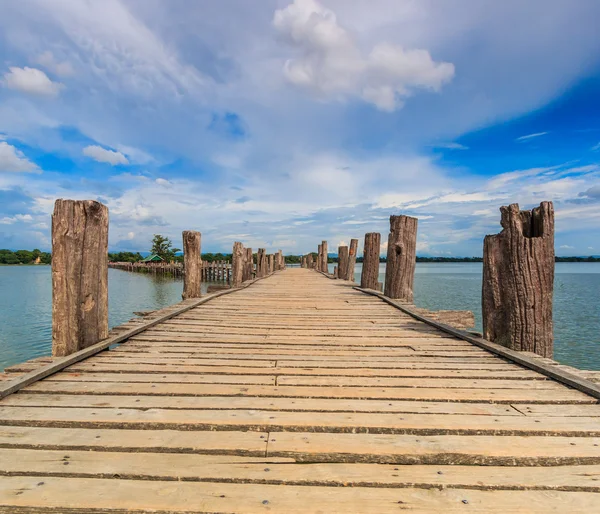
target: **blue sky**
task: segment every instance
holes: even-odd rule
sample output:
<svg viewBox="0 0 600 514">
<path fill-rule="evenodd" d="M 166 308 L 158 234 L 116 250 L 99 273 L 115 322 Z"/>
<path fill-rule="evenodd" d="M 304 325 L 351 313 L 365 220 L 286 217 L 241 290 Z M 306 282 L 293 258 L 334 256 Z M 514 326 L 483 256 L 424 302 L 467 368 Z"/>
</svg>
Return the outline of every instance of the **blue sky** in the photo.
<svg viewBox="0 0 600 514">
<path fill-rule="evenodd" d="M 169 235 L 179 247 L 182 229 L 202 231 L 204 251 L 230 251 L 234 239 L 249 246 L 302 254 L 327 238 L 332 249 L 370 231 L 380 231 L 386 241 L 389 215 L 402 213 L 419 217 L 418 254 L 456 256 L 481 255 L 483 235 L 500 231 L 498 207 L 515 202 L 528 209 L 547 199 L 555 202 L 557 255 L 600 254 L 600 40 L 597 36 L 600 3 L 595 0 L 472 1 L 468 0 L 284 0 L 199 2 L 188 0 L 26 0 L 3 3 L 0 19 L 0 247 L 50 249 L 50 215 L 56 198 L 97 199 L 110 207 L 110 249 L 147 251 L 153 233 Z"/>
</svg>

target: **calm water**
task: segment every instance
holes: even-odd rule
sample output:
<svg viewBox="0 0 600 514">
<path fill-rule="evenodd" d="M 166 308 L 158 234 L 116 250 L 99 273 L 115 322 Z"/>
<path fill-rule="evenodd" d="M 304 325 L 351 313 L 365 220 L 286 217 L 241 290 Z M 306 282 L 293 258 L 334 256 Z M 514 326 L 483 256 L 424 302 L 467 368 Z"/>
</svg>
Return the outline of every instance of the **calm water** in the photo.
<svg viewBox="0 0 600 514">
<path fill-rule="evenodd" d="M 50 266 L 0 266 L 0 370 L 7 366 L 51 353 L 51 283 Z M 182 285 L 181 279 L 127 272 L 109 268 L 109 327 L 121 324 L 134 317 L 133 311 L 156 310 L 181 301 Z"/>
<path fill-rule="evenodd" d="M 39 356 L 51 354 L 51 293 L 50 266 L 4 267 L 0 266 L 0 369 Z M 600 370 L 600 263 L 557 263 L 556 268 L 554 310 L 555 358 L 561 362 L 585 369 Z M 480 306 L 482 265 L 478 263 L 417 263 L 415 280 L 415 305 L 431 309 L 464 309 L 474 311 L 477 322 L 477 330 L 481 330 L 481 313 Z M 181 301 L 182 280 L 109 269 L 109 321 L 111 327 L 122 323 L 133 317 L 133 311 L 158 309 Z M 360 281 L 361 264 L 356 266 L 356 280 Z M 384 280 L 385 264 L 380 266 L 380 281 Z"/>
<path fill-rule="evenodd" d="M 554 358 L 562 363 L 585 369 L 600 370 L 600 263 L 557 263 L 555 270 L 554 305 L 554 333 L 555 337 Z M 414 288 L 415 302 L 416 306 L 434 310 L 450 309 L 474 311 L 476 320 L 476 330 L 481 331 L 481 307 L 482 263 L 417 263 Z M 362 265 L 356 264 L 355 281 L 359 282 Z M 381 264 L 379 281 L 384 282 L 385 264 Z M 334 265 L 329 265 L 332 273 Z"/>
</svg>

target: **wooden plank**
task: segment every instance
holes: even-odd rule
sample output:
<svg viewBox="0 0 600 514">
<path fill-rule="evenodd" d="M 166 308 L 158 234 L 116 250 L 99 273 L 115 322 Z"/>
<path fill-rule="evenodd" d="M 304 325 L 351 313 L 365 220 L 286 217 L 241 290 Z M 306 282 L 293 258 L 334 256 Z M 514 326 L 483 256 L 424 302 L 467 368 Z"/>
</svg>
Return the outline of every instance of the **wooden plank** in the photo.
<svg viewBox="0 0 600 514">
<path fill-rule="evenodd" d="M 293 399 L 273 397 L 187 397 L 135 396 L 112 396 L 88 394 L 83 395 L 71 394 L 29 394 L 22 391 L 3 400 L 2 406 L 74 407 L 101 408 L 137 408 L 141 409 L 154 408 L 177 409 L 247 409 L 326 412 L 380 412 L 444 414 L 472 414 L 498 416 L 523 416 L 523 413 L 509 405 L 481 403 L 395 401 L 328 399 L 309 399 L 299 398 Z M 548 409 L 558 414 L 567 409 L 578 409 L 577 415 L 598 416 L 598 406 L 594 405 L 568 406 L 553 406 Z M 529 404 L 527 408 L 538 407 Z"/>
<path fill-rule="evenodd" d="M 271 432 L 269 436 L 268 453 L 270 457 L 290 457 L 299 462 L 361 462 L 401 464 L 462 465 L 548 466 L 563 465 L 600 464 L 600 438 L 583 438 L 530 436 L 507 436 L 501 437 L 486 435 L 473 436 L 453 435 L 431 435 L 427 436 L 376 434 Z"/>
<path fill-rule="evenodd" d="M 378 292 L 354 287 L 354 289 L 370 295 L 375 296 L 405 313 L 410 315 L 416 319 L 425 323 L 446 333 L 470 342 L 481 348 L 545 375 L 559 382 L 574 388 L 595 398 L 600 399 L 600 385 L 548 364 L 539 359 L 527 356 L 517 351 L 506 348 L 498 344 L 487 341 L 482 338 L 476 337 L 466 331 L 460 330 L 421 316 L 402 305 L 398 303 L 386 298 Z"/>
<path fill-rule="evenodd" d="M 342 487 L 424 487 L 484 489 L 537 489 L 600 492 L 600 485 L 597 479 L 600 474 L 600 465 L 562 466 L 541 467 L 451 466 L 401 465 L 332 463 L 294 464 L 293 459 L 216 455 L 129 453 L 125 459 L 121 453 L 94 451 L 65 451 L 13 449 L 0 449 L 0 473 L 15 475 L 24 473 L 42 476 L 58 476 L 106 478 L 157 480 L 218 481 L 245 483 L 263 483 L 287 485 L 312 485 Z"/>
<path fill-rule="evenodd" d="M 6 477 L 0 484 L 0 504 L 10 508 L 12 512 L 31 512 L 35 509 L 48 507 L 54 510 L 80 512 L 84 509 L 92 509 L 96 512 L 111 510 L 122 512 L 182 512 L 186 513 L 211 512 L 277 512 L 281 513 L 366 512 L 378 513 L 398 511 L 399 507 L 414 512 L 464 512 L 466 503 L 473 510 L 480 512 L 592 512 L 600 510 L 600 495 L 588 492 L 542 491 L 491 491 L 452 489 L 391 488 L 353 487 L 283 486 L 264 484 L 244 484 L 73 478 L 32 476 L 28 477 Z"/>
<path fill-rule="evenodd" d="M 99 409 L 56 407 L 22 407 L 0 406 L 0 425 L 20 426 L 130 428 L 219 431 L 249 430 L 265 432 L 277 431 L 347 433 L 395 434 L 412 433 L 418 434 L 515 435 L 550 435 L 600 437 L 600 425 L 596 417 L 541 417 L 452 414 L 437 415 L 406 413 L 401 415 L 386 413 L 357 413 L 274 411 L 249 410 L 151 409 L 103 408 Z"/>
<path fill-rule="evenodd" d="M 237 431 L 203 432 L 172 430 L 117 430 L 97 428 L 56 428 L 11 426 L 0 426 L 0 448 L 58 449 L 103 450 L 127 452 L 131 451 L 216 454 L 225 455 L 252 455 L 264 458 L 267 444 L 267 433 L 259 432 L 241 432 Z"/>
<path fill-rule="evenodd" d="M 66 372 L 46 378 L 47 382 L 60 381 L 114 382 L 133 383 L 149 383 L 155 385 L 168 383 L 181 384 L 234 384 L 257 385 L 275 385 L 276 380 L 275 375 L 258 376 L 254 375 L 200 374 L 166 373 L 152 373 L 139 371 L 141 372 L 114 372 L 110 373 L 78 372 Z M 134 386 L 129 385 L 130 389 Z"/>
<path fill-rule="evenodd" d="M 161 383 L 152 381 L 136 383 L 134 389 L 130 383 L 124 382 L 93 381 L 87 382 L 76 376 L 63 379 L 61 374 L 28 387 L 26 391 L 55 392 L 72 392 L 76 394 L 94 393 L 99 394 L 209 396 L 243 396 L 299 398 L 329 398 L 407 400 L 462 402 L 486 402 L 517 404 L 524 403 L 563 404 L 561 403 L 595 404 L 596 400 L 578 391 L 565 388 L 554 390 L 516 389 L 489 389 L 453 388 L 450 393 L 447 388 L 355 387 L 267 386 L 251 385 L 184 383 Z"/>
<path fill-rule="evenodd" d="M 485 379 L 542 380 L 546 382 L 546 378 L 534 372 L 516 369 L 507 371 L 445 369 L 447 370 L 425 369 L 379 368 L 289 367 L 265 367 L 237 365 L 237 361 L 228 361 L 226 365 L 199 365 L 193 362 L 159 363 L 148 363 L 141 358 L 137 361 L 116 362 L 110 359 L 95 359 L 69 367 L 65 373 L 83 373 L 87 372 L 102 373 L 139 373 L 216 374 L 233 376 L 238 375 L 262 375 L 324 376 L 375 377 L 456 378 Z"/>
<path fill-rule="evenodd" d="M 560 384 L 547 380 L 529 380 L 491 379 L 462 379 L 428 378 L 427 380 L 407 378 L 371 377 L 355 377 L 279 376 L 277 384 L 281 386 L 307 386 L 330 386 L 337 387 L 341 386 L 352 387 L 399 387 L 422 388 L 452 388 L 511 389 L 544 390 L 555 391 L 565 388 Z"/>
</svg>

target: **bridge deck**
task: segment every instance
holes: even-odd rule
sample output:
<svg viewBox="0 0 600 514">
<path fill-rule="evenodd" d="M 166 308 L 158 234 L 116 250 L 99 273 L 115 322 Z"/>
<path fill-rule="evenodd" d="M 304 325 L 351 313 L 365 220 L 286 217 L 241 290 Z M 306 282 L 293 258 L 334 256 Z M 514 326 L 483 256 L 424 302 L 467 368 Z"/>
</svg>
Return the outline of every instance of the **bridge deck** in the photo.
<svg viewBox="0 0 600 514">
<path fill-rule="evenodd" d="M 308 270 L 291 268 L 240 291 L 216 299 L 139 334 L 117 348 L 94 356 L 0 401 L 0 511 L 11 512 L 383 512 L 407 509 L 419 512 L 520 511 L 600 512 L 600 405 L 594 399 L 416 321 L 380 300 Z"/>
</svg>

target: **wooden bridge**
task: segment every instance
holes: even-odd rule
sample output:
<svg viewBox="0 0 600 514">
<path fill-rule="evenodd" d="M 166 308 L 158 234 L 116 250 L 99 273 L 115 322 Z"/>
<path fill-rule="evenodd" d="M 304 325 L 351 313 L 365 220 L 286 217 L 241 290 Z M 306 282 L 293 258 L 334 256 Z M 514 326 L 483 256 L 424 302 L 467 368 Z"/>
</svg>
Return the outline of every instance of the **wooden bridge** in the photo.
<svg viewBox="0 0 600 514">
<path fill-rule="evenodd" d="M 127 326 L 111 339 L 51 363 L 8 385 L 0 405 L 0 512 L 187 512 L 448 512 L 600 512 L 600 406 L 596 398 L 560 381 L 550 378 L 554 372 L 539 359 L 506 358 L 518 352 L 490 351 L 409 316 L 394 304 L 308 269 L 286 269 L 241 287 L 199 299 L 190 299 Z"/>
</svg>

